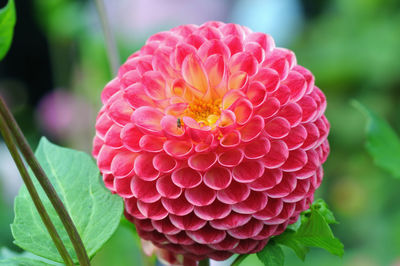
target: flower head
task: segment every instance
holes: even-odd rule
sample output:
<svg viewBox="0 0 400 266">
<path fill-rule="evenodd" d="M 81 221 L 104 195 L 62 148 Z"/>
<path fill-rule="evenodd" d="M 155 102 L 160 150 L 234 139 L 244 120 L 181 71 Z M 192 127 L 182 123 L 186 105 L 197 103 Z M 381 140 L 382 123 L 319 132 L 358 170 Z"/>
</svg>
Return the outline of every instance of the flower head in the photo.
<svg viewBox="0 0 400 266">
<path fill-rule="evenodd" d="M 218 260 L 226 259 L 234 253 L 253 253 L 262 249 L 271 236 L 281 234 L 289 224 L 297 220 L 300 212 L 308 208 L 313 199 L 314 192 L 322 180 L 322 165 L 330 151 L 327 139 L 329 124 L 324 115 L 326 105 L 325 96 L 314 84 L 314 77 L 308 70 L 297 64 L 294 53 L 289 50 L 275 47 L 273 39 L 264 33 L 256 33 L 243 26 L 218 22 L 209 22 L 200 26 L 184 25 L 151 36 L 140 50 L 130 56 L 120 69 L 117 77 L 107 84 L 102 94 L 103 106 L 97 118 L 93 152 L 107 188 L 125 199 L 125 216 L 134 223 L 141 237 L 170 252 L 197 260 L 209 257 Z"/>
</svg>

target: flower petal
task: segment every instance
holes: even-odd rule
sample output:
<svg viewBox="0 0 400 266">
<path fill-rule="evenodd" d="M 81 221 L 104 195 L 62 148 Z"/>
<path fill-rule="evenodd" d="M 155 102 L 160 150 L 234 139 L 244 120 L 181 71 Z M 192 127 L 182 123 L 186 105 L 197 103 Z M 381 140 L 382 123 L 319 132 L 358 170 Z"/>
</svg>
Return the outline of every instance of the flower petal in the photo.
<svg viewBox="0 0 400 266">
<path fill-rule="evenodd" d="M 230 171 L 226 168 L 218 167 L 214 167 L 207 171 L 204 175 L 203 180 L 206 185 L 211 188 L 215 190 L 219 190 L 227 188 L 230 184 L 232 180 L 232 175 Z"/>
<path fill-rule="evenodd" d="M 161 196 L 165 198 L 174 199 L 178 198 L 181 194 L 182 193 L 182 189 L 174 184 L 169 175 L 165 175 L 156 180 L 158 181 L 156 183 L 156 188 L 158 192 Z"/>
<path fill-rule="evenodd" d="M 178 186 L 182 188 L 188 189 L 189 188 L 193 188 L 199 185 L 202 181 L 202 177 L 200 173 L 188 167 L 184 168 L 182 168 L 173 172 L 171 177 L 173 182 Z"/>
</svg>

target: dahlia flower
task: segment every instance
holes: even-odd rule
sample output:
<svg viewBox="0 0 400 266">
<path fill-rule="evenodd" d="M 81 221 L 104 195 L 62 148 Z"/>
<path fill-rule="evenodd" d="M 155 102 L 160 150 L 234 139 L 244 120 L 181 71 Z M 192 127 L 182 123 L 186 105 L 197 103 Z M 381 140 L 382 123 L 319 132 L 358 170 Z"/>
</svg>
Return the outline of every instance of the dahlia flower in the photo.
<svg viewBox="0 0 400 266">
<path fill-rule="evenodd" d="M 297 64 L 293 51 L 276 47 L 272 38 L 267 34 L 254 32 L 243 26 L 218 22 L 208 22 L 202 25 L 184 25 L 151 36 L 140 50 L 131 55 L 120 68 L 117 76 L 105 86 L 101 96 L 103 105 L 97 118 L 93 152 L 107 188 L 122 197 L 125 203 L 125 216 L 134 223 L 141 238 L 152 242 L 157 247 L 193 260 L 208 258 L 223 260 L 235 253 L 243 254 L 259 252 L 265 246 L 271 236 L 278 235 L 298 219 L 300 212 L 308 209 L 316 189 L 320 185 L 323 174 L 322 166 L 329 152 L 328 136 L 329 124 L 324 115 L 326 104 L 325 96 L 314 84 L 312 72 Z"/>
</svg>

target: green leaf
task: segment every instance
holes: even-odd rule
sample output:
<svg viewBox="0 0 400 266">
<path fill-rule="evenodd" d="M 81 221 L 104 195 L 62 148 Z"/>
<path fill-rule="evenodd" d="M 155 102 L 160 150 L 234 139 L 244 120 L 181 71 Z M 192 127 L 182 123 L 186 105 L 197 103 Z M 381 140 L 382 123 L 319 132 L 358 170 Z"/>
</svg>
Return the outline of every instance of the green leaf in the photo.
<svg viewBox="0 0 400 266">
<path fill-rule="evenodd" d="M 321 214 L 328 224 L 338 224 L 338 223 L 335 218 L 332 211 L 328 208 L 328 206 L 324 200 L 320 199 L 318 199 L 312 204 L 311 208 L 315 209 L 316 210 Z"/>
<path fill-rule="evenodd" d="M 4 266 L 5 265 L 15 265 L 13 266 L 20 265 L 28 265 L 39 266 L 50 265 L 54 266 L 55 265 L 62 265 L 37 256 L 33 254 L 28 252 L 18 253 L 8 249 L 9 248 L 2 247 L 4 248 L 0 248 L 0 265 Z"/>
<path fill-rule="evenodd" d="M 10 258 L 2 260 L 0 260 L 0 265 L 5 266 L 50 266 L 48 265 L 54 266 L 54 264 L 49 264 L 45 262 L 38 260 L 30 258 L 22 257 L 13 257 L 15 258 Z"/>
<path fill-rule="evenodd" d="M 284 264 L 284 254 L 281 248 L 274 240 L 270 240 L 268 244 L 265 246 L 263 250 L 257 253 L 257 255 L 260 261 L 266 266 L 283 266 Z"/>
<path fill-rule="evenodd" d="M 373 158 L 376 164 L 390 172 L 393 176 L 400 178 L 400 138 L 385 120 L 381 118 L 373 112 L 360 103 L 354 100 L 353 105 L 365 114 L 368 118 L 367 129 L 366 127 L 367 134 L 367 138 L 366 147 L 368 151 Z"/>
<path fill-rule="evenodd" d="M 278 244 L 284 245 L 292 249 L 300 259 L 304 261 L 305 257 L 309 250 L 308 247 L 316 247 L 324 249 L 333 254 L 338 256 L 342 256 L 344 252 L 344 248 L 339 239 L 335 238 L 328 223 L 337 223 L 332 213 L 329 209 L 326 203 L 322 200 L 317 200 L 312 205 L 310 209 L 303 212 L 300 219 L 301 224 L 295 229 L 291 228 L 287 229 L 284 233 L 276 237 L 275 240 Z"/>
<path fill-rule="evenodd" d="M 16 16 L 14 0 L 9 0 L 6 6 L 1 9 L 0 10 L 0 60 L 2 60 L 6 54 L 10 47 L 13 35 L 14 28 L 16 21 Z"/>
<path fill-rule="evenodd" d="M 94 162 L 90 156 L 82 152 L 60 147 L 50 143 L 47 139 L 42 138 L 35 154 L 69 213 L 81 237 L 89 256 L 92 257 L 112 235 L 119 225 L 123 209 L 122 199 L 105 189 L 99 177 L 99 172 Z M 15 200 L 15 218 L 11 227 L 15 242 L 18 246 L 39 256 L 58 262 L 63 261 L 52 241 L 37 212 L 25 187 L 23 186 Z M 54 209 L 35 179 L 34 179 L 36 187 L 42 200 L 66 247 L 75 262 L 78 261 L 71 242 L 61 222 Z"/>
</svg>

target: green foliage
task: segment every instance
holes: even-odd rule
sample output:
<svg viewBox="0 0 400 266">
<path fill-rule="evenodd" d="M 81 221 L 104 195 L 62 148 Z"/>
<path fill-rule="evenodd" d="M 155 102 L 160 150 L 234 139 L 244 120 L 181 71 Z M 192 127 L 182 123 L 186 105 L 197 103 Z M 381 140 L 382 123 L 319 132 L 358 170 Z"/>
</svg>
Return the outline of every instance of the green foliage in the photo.
<svg viewBox="0 0 400 266">
<path fill-rule="evenodd" d="M 367 116 L 368 120 L 366 131 L 367 131 L 367 138 L 366 147 L 368 151 L 373 158 L 376 164 L 384 169 L 388 171 L 394 176 L 400 178 L 400 138 L 387 122 L 372 111 L 360 103 L 354 100 L 353 105 L 361 111 Z"/>
<path fill-rule="evenodd" d="M 337 223 L 332 213 L 324 201 L 320 199 L 314 202 L 309 210 L 302 213 L 297 225 L 290 227 L 282 234 L 273 238 L 261 252 L 257 253 L 258 258 L 267 266 L 274 265 L 283 265 L 284 261 L 284 257 L 280 245 L 286 246 L 292 249 L 300 259 L 304 261 L 305 257 L 309 250 L 309 247 L 316 247 L 324 249 L 337 256 L 342 256 L 344 252 L 344 248 L 339 239 L 335 238 L 329 226 L 332 223 Z"/>
<path fill-rule="evenodd" d="M 16 21 L 16 16 L 14 0 L 9 0 L 6 6 L 1 9 L 0 10 L 0 60 L 2 60 L 6 54 L 10 47 L 13 35 L 14 28 Z"/>
<path fill-rule="evenodd" d="M 68 211 L 81 237 L 89 256 L 92 257 L 112 235 L 118 227 L 123 209 L 122 198 L 112 194 L 104 188 L 99 178 L 99 172 L 91 157 L 82 152 L 60 147 L 51 143 L 43 137 L 36 151 L 36 156 Z M 12 225 L 12 233 L 18 246 L 37 255 L 59 262 L 63 261 L 44 226 L 25 187 L 23 186 L 15 200 L 15 219 Z M 75 262 L 77 260 L 73 247 L 59 217 L 37 182 L 34 183 L 42 200 L 66 247 Z"/>
<path fill-rule="evenodd" d="M 21 253 L 16 253 L 4 247 L 0 249 L 0 265 L 5 266 L 38 266 L 57 265 L 61 265 L 57 263 L 52 263 L 41 258 L 36 256 L 33 254 L 27 252 Z"/>
<path fill-rule="evenodd" d="M 276 244 L 274 240 L 271 240 L 264 248 L 263 250 L 257 253 L 259 260 L 263 262 L 265 266 L 283 266 L 284 264 L 284 255 L 282 250 L 280 246 Z"/>
</svg>

